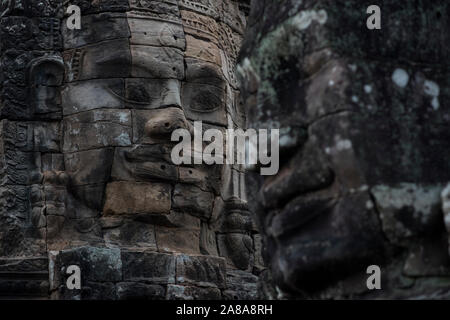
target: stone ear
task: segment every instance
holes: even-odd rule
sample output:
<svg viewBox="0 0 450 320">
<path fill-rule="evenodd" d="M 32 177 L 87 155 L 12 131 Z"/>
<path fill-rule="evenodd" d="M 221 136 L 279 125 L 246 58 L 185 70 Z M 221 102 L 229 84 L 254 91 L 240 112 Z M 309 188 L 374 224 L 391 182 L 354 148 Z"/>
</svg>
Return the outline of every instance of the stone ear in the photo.
<svg viewBox="0 0 450 320">
<path fill-rule="evenodd" d="M 39 115 L 44 115 L 61 114 L 61 98 L 60 87 L 63 83 L 65 70 L 64 63 L 61 57 L 56 55 L 52 55 L 39 58 L 32 60 L 29 66 L 28 79 L 28 83 L 30 91 L 30 104 L 33 108 L 34 114 Z"/>
</svg>

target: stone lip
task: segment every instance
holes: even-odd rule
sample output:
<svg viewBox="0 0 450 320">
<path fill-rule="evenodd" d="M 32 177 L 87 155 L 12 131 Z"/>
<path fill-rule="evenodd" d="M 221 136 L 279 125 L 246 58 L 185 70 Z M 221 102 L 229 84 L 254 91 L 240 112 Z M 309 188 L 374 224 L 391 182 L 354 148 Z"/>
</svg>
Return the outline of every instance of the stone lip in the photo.
<svg viewBox="0 0 450 320">
<path fill-rule="evenodd" d="M 110 215 L 137 214 L 147 213 L 150 214 L 167 214 L 170 212 L 171 204 L 171 186 L 167 184 L 156 183 L 132 182 L 112 182 L 107 184 L 106 191 L 106 201 L 102 212 L 107 216 Z"/>
</svg>

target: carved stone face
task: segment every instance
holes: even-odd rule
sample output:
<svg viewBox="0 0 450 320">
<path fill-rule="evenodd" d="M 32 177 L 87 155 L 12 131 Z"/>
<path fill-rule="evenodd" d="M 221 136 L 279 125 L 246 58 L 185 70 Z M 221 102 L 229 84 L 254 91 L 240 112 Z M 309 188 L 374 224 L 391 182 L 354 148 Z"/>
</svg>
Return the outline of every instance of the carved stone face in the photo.
<svg viewBox="0 0 450 320">
<path fill-rule="evenodd" d="M 443 222 L 439 208 L 439 196 L 443 183 L 449 180 L 449 162 L 445 155 L 449 147 L 449 131 L 442 125 L 450 119 L 448 104 L 449 99 L 448 76 L 441 64 L 449 50 L 442 38 L 428 36 L 434 32 L 423 21 L 432 20 L 445 29 L 445 22 L 435 19 L 436 10 L 448 10 L 425 5 L 407 16 L 406 9 L 384 7 L 383 12 L 387 14 L 383 27 L 391 31 L 382 33 L 366 31 L 365 22 L 348 3 L 318 1 L 310 11 L 302 1 L 291 0 L 280 6 L 278 0 L 255 5 L 243 51 L 240 69 L 251 128 L 281 128 L 280 146 L 282 166 L 278 175 L 264 180 L 257 191 L 255 180 L 251 180 L 249 193 L 260 192 L 258 216 L 266 242 L 266 260 L 270 263 L 276 285 L 287 292 L 296 294 L 317 291 L 351 275 L 362 275 L 352 284 L 344 285 L 345 290 L 362 293 L 365 289 L 365 273 L 368 265 L 398 264 L 406 276 L 429 275 L 447 263 Z M 442 253 L 429 270 L 419 263 L 431 242 Z M 385 272 L 386 287 L 393 288 L 398 284 L 393 280 L 397 274 Z M 413 25 L 420 34 L 399 32 Z M 403 262 L 394 247 L 408 258 Z M 406 20 L 405 16 L 418 18 Z"/>
<path fill-rule="evenodd" d="M 174 166 L 170 158 L 172 131 L 181 128 L 190 129 L 194 120 L 203 121 L 203 130 L 217 128 L 222 130 L 244 126 L 234 70 L 235 61 L 245 25 L 248 1 L 176 0 L 74 0 L 69 3 L 58 0 L 22 0 L 18 1 L 2 1 L 0 28 L 0 259 L 0 271 L 8 269 L 12 262 L 18 275 L 33 269 L 30 285 L 45 296 L 51 291 L 54 298 L 122 298 L 142 296 L 146 298 L 222 298 L 250 297 L 256 294 L 256 276 L 251 273 L 261 267 L 259 258 L 255 259 L 253 248 L 258 246 L 258 239 L 245 202 L 242 168 L 230 166 Z M 79 265 L 85 274 L 82 292 L 65 291 L 64 269 L 71 265 Z M 68 30 L 65 10 L 69 4 L 81 7 L 81 30 Z M 37 283 L 49 269 L 53 271 L 48 282 Z M 23 289 L 23 280 L 17 279 L 19 290 Z"/>
<path fill-rule="evenodd" d="M 67 71 L 62 93 L 63 123 L 63 147 L 65 171 L 70 176 L 70 193 L 67 212 L 74 218 L 86 223 L 77 229 L 89 231 L 96 225 L 96 217 L 101 217 L 104 239 L 110 245 L 152 248 L 172 252 L 217 254 L 216 238 L 212 228 L 214 223 L 223 218 L 220 203 L 234 195 L 243 200 L 244 191 L 239 189 L 244 175 L 240 171 L 218 165 L 174 166 L 170 158 L 172 132 L 177 129 L 192 129 L 193 121 L 203 121 L 203 129 L 214 128 L 224 130 L 229 127 L 243 126 L 237 87 L 233 72 L 242 29 L 236 16 L 240 33 L 200 12 L 190 11 L 174 2 L 162 2 L 163 8 L 151 7 L 159 1 L 152 1 L 145 5 L 132 2 L 130 11 L 123 13 L 104 13 L 88 15 L 83 18 L 83 24 L 88 27 L 76 30 L 63 29 L 64 59 Z M 119 221 L 132 221 L 129 230 L 110 228 Z M 129 233 L 143 234 L 134 228 L 147 228 L 143 239 Z"/>
</svg>

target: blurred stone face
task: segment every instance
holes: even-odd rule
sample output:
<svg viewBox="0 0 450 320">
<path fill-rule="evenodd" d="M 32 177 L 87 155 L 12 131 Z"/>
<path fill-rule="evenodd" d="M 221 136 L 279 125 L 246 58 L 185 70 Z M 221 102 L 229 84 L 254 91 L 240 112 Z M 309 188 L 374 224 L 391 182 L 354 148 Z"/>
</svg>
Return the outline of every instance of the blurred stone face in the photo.
<svg viewBox="0 0 450 320">
<path fill-rule="evenodd" d="M 397 7 L 387 4 L 383 7 L 383 31 L 373 32 L 365 28 L 366 18 L 363 14 L 368 6 L 357 1 L 351 5 L 346 1 L 299 1 L 291 0 L 280 6 L 277 1 L 255 4 L 240 63 L 240 73 L 251 128 L 279 128 L 282 166 L 277 176 L 267 178 L 256 187 L 256 178 L 251 180 L 249 193 L 259 192 L 258 218 L 265 237 L 265 257 L 271 266 L 276 285 L 285 291 L 296 294 L 317 291 L 351 275 L 361 275 L 361 279 L 344 287 L 360 293 L 365 291 L 365 270 L 370 264 L 385 265 L 398 262 L 405 276 L 430 275 L 448 265 L 442 215 L 439 208 L 442 185 L 449 180 L 449 162 L 444 155 L 449 147 L 449 134 L 444 125 L 450 120 L 448 76 L 446 59 L 448 35 L 439 37 L 434 31 L 448 27 L 448 23 L 440 18 L 439 12 L 448 12 L 447 4 Z M 430 268 L 418 263 L 429 246 L 440 252 Z M 395 288 L 394 274 L 386 274 L 384 288 Z M 399 260 L 402 253 L 408 258 Z M 273 12 L 270 16 L 262 15 L 266 12 Z"/>
</svg>

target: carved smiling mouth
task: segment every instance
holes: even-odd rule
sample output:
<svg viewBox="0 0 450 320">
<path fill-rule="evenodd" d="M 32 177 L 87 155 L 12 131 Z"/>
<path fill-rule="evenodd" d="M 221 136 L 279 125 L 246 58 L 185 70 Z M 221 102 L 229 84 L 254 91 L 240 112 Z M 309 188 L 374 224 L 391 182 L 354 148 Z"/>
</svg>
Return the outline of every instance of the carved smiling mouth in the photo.
<svg viewBox="0 0 450 320">
<path fill-rule="evenodd" d="M 186 165 L 175 165 L 171 162 L 170 153 L 172 145 L 155 145 L 151 146 L 146 146 L 146 148 L 136 148 L 132 150 L 124 152 L 122 160 L 130 175 L 142 181 L 150 181 L 155 180 L 174 183 L 177 182 L 203 185 L 207 184 L 207 175 L 204 169 L 207 169 L 208 165 L 194 165 L 190 166 Z"/>
</svg>

